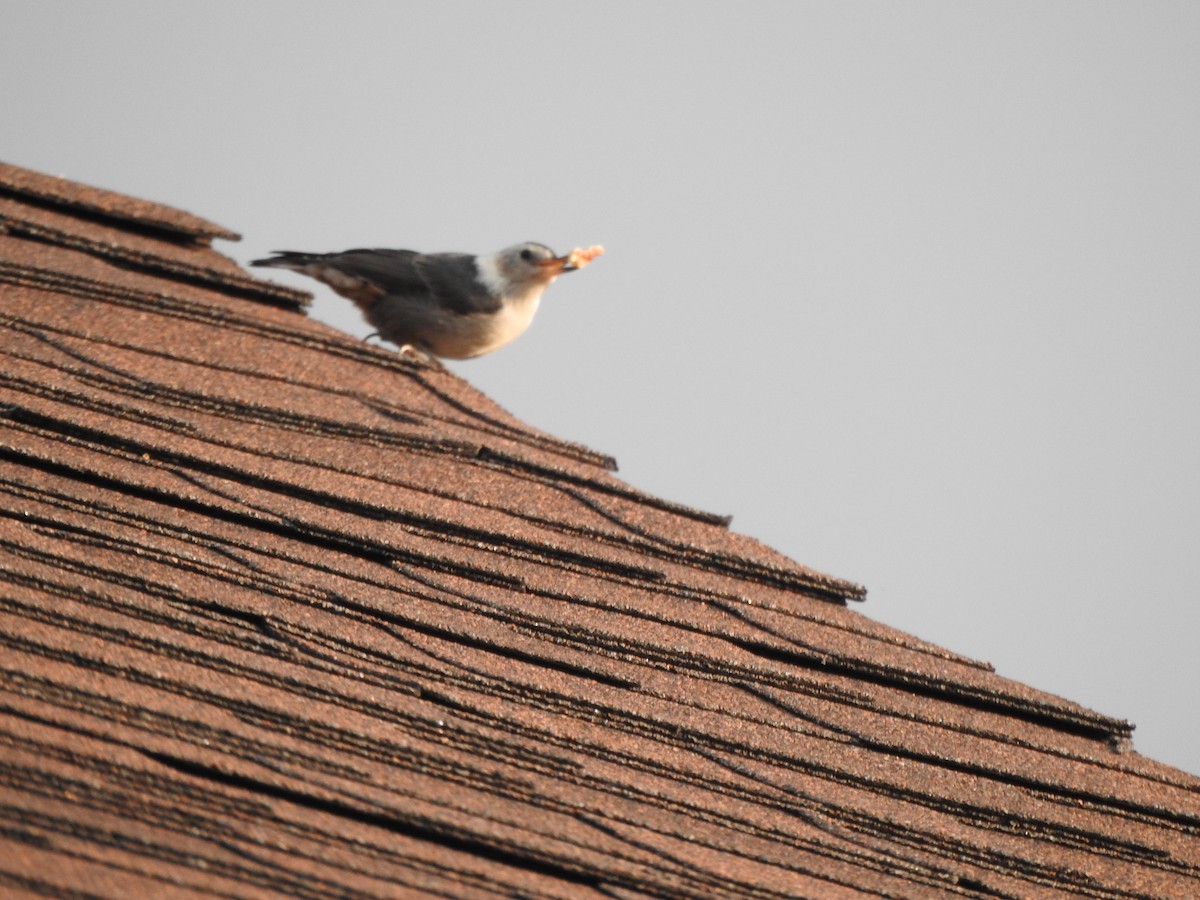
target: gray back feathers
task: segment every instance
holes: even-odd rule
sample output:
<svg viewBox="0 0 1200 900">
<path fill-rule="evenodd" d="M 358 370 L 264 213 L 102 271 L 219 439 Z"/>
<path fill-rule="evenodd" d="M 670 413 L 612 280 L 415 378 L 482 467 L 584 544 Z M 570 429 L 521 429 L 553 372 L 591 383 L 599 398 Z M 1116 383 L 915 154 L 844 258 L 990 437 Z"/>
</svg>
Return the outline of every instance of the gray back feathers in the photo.
<svg viewBox="0 0 1200 900">
<path fill-rule="evenodd" d="M 362 286 L 368 286 L 373 292 L 400 300 L 427 301 L 434 299 L 445 309 L 458 314 L 494 312 L 500 308 L 500 299 L 491 296 L 477 280 L 475 257 L 462 253 L 421 254 L 410 250 L 386 249 L 354 249 L 337 253 L 313 254 L 279 250 L 274 257 L 253 261 L 251 265 L 296 270 L 317 278 L 357 302 L 361 302 Z M 344 276 L 361 283 L 356 287 L 349 287 Z M 333 273 L 322 274 L 324 269 L 332 269 Z"/>
</svg>

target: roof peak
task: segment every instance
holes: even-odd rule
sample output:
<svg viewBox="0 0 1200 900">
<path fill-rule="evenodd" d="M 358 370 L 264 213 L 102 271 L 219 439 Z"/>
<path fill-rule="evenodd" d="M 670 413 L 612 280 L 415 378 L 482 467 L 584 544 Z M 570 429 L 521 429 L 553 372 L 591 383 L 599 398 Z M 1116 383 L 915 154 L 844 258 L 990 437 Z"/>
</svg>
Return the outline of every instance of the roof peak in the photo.
<svg viewBox="0 0 1200 900">
<path fill-rule="evenodd" d="M 63 177 L 50 175 L 0 162 L 0 195 L 7 195 L 40 205 L 69 209 L 75 215 L 86 215 L 116 226 L 171 236 L 208 244 L 215 238 L 236 241 L 242 239 L 239 234 L 202 218 L 172 207 L 85 185 Z"/>
</svg>

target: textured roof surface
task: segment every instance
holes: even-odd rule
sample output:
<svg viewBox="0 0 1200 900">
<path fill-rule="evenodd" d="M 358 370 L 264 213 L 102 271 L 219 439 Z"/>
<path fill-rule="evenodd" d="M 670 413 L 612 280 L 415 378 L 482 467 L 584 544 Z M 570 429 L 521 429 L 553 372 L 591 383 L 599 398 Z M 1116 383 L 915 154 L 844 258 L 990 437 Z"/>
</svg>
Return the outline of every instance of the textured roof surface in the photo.
<svg viewBox="0 0 1200 900">
<path fill-rule="evenodd" d="M 1200 892 L 1200 780 L 1129 751 L 1130 725 L 995 675 L 989 667 L 871 621 L 845 604 L 863 596 L 857 585 L 814 572 L 727 528 L 725 519 L 644 495 L 613 476 L 611 459 L 529 428 L 453 375 L 346 336 L 299 313 L 306 295 L 252 278 L 207 245 L 230 232 L 183 213 L 4 165 L 0 174 L 0 893 L 81 897 L 294 895 L 313 898 L 418 894 L 451 897 L 817 896 L 1194 896 Z"/>
</svg>

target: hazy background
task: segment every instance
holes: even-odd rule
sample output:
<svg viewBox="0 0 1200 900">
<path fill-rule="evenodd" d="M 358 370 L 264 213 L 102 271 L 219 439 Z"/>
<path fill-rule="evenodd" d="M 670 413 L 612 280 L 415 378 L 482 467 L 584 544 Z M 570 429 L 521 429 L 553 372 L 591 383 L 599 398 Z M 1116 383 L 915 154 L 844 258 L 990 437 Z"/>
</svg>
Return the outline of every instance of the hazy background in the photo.
<svg viewBox="0 0 1200 900">
<path fill-rule="evenodd" d="M 1200 2 L 572 3 L 74 2 L 6 0 L 0 20 L 0 159 L 193 211 L 246 235 L 219 248 L 244 262 L 271 249 L 338 250 L 359 245 L 482 251 L 533 238 L 561 249 L 603 242 L 609 255 L 553 286 L 530 333 L 492 357 L 451 367 L 534 426 L 617 455 L 625 479 L 656 494 L 735 517 L 733 526 L 812 566 L 868 585 L 865 614 L 996 665 L 1000 673 L 1136 722 L 1136 749 L 1200 774 L 1200 590 L 1200 303 Z M 313 315 L 357 334 L 367 333 L 348 303 L 303 278 L 278 277 L 319 289 Z"/>
</svg>

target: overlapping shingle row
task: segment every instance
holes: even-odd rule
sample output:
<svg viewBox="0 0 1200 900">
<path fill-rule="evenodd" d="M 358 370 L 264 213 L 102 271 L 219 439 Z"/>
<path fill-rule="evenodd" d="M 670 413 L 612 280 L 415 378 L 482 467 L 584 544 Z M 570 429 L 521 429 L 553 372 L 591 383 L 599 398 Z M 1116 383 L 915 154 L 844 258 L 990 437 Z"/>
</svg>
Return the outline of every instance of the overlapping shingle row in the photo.
<svg viewBox="0 0 1200 900">
<path fill-rule="evenodd" d="M 0 890 L 85 896 L 291 894 L 314 897 L 399 895 L 572 897 L 695 896 L 1191 896 L 1200 885 L 1200 781 L 1127 750 L 1131 726 L 995 675 L 989 667 L 878 624 L 846 607 L 862 589 L 810 570 L 727 528 L 725 519 L 648 496 L 615 478 L 609 458 L 526 427 L 456 377 L 338 333 L 299 314 L 305 295 L 251 278 L 206 245 L 230 233 L 194 217 L 10 167 L 0 169 Z"/>
</svg>

